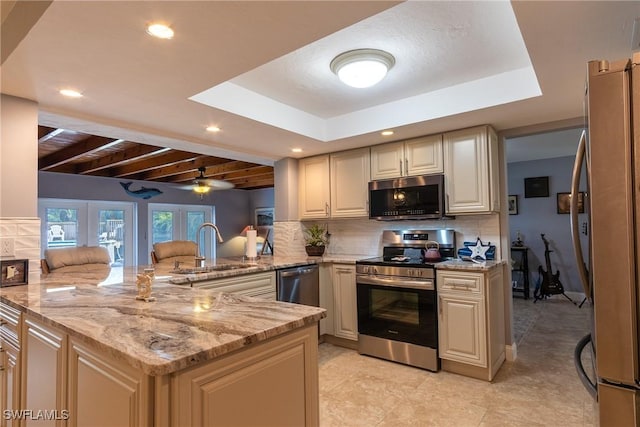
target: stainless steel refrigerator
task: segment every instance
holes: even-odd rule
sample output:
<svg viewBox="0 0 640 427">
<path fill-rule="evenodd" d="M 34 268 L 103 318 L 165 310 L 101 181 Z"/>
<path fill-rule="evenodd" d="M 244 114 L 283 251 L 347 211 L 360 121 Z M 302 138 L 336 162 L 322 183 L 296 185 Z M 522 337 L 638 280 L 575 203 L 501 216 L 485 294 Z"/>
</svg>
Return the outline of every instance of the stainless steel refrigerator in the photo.
<svg viewBox="0 0 640 427">
<path fill-rule="evenodd" d="M 633 58 L 614 62 L 592 61 L 588 63 L 587 100 L 588 138 L 583 134 L 576 158 L 571 200 L 574 246 L 579 267 L 585 267 L 580 274 L 590 303 L 586 307 L 593 307 L 593 327 L 591 333 L 595 371 L 595 376 L 585 375 L 579 359 L 580 346 L 588 343 L 589 337 L 583 339 L 576 350 L 576 365 L 581 378 L 597 399 L 601 426 L 640 426 L 639 326 L 640 286 L 640 54 L 635 54 Z M 589 267 L 583 262 L 578 236 L 577 212 L 579 176 L 584 158 L 587 170 L 589 215 L 590 222 Z"/>
</svg>

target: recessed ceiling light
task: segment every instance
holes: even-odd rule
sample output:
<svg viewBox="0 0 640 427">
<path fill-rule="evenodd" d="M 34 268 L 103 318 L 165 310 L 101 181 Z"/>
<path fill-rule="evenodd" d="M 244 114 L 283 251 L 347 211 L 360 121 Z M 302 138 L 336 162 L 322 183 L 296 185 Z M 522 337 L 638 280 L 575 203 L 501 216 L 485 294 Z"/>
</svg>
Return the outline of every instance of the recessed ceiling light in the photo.
<svg viewBox="0 0 640 427">
<path fill-rule="evenodd" d="M 382 130 L 381 135 L 385 136 L 389 136 L 394 134 L 394 131 L 390 130 L 385 130 L 387 131 L 383 131 Z"/>
<path fill-rule="evenodd" d="M 345 52 L 337 56 L 331 61 L 330 66 L 331 70 L 337 75 L 342 82 L 350 86 L 358 88 L 364 88 L 372 86 L 381 81 L 385 76 L 388 70 L 392 68 L 395 63 L 394 57 L 385 51 L 373 49 L 358 49 Z"/>
<path fill-rule="evenodd" d="M 172 39 L 174 35 L 174 32 L 168 25 L 159 23 L 153 23 L 147 26 L 147 33 L 155 37 L 163 39 Z"/>
<path fill-rule="evenodd" d="M 209 132 L 219 132 L 221 129 L 217 126 L 211 125 L 213 126 L 209 126 L 205 129 Z"/>
<path fill-rule="evenodd" d="M 63 89 L 58 92 L 61 94 L 68 97 L 78 98 L 83 96 L 80 92 L 70 89 Z"/>
<path fill-rule="evenodd" d="M 300 148 L 292 148 L 291 151 L 295 153 L 301 153 L 303 150 Z"/>
</svg>

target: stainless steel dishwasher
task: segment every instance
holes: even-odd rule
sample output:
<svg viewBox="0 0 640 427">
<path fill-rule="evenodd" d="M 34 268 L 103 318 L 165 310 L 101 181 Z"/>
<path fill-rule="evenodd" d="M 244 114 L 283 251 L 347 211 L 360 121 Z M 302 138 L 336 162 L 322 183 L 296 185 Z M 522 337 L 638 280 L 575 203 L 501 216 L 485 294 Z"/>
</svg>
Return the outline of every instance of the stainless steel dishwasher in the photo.
<svg viewBox="0 0 640 427">
<path fill-rule="evenodd" d="M 289 302 L 319 307 L 319 272 L 317 264 L 283 269 L 277 270 L 277 301 Z"/>
</svg>

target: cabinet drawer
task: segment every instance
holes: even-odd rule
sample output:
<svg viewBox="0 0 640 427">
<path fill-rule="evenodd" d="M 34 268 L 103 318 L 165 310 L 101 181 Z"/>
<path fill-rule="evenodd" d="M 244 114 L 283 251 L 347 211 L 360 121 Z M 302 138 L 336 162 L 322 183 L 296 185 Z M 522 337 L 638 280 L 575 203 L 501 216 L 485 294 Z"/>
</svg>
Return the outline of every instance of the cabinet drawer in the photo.
<svg viewBox="0 0 640 427">
<path fill-rule="evenodd" d="M 6 338 L 11 338 L 18 343 L 19 335 L 20 315 L 21 315 L 20 311 L 4 303 L 0 303 L 0 335 Z"/>
<path fill-rule="evenodd" d="M 460 272 L 452 273 L 447 272 L 443 274 L 438 274 L 437 279 L 437 288 L 439 292 L 451 292 L 468 294 L 472 294 L 480 296 L 483 294 L 483 275 L 472 273 L 464 273 Z"/>
</svg>

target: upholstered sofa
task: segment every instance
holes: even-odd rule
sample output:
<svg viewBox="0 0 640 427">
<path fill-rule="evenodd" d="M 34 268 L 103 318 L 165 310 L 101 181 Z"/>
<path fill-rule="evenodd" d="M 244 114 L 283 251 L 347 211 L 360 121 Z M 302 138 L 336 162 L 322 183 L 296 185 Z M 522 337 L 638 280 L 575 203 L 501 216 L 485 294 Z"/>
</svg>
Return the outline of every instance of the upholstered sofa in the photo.
<svg viewBox="0 0 640 427">
<path fill-rule="evenodd" d="M 197 248 L 196 243 L 192 241 L 178 240 L 173 241 L 159 242 L 153 245 L 153 249 L 151 253 L 151 259 L 153 264 L 160 264 L 174 266 L 176 261 L 181 263 L 185 263 L 190 265 L 194 265 Z"/>
<path fill-rule="evenodd" d="M 43 273 L 57 272 L 70 272 L 74 273 L 81 272 L 93 272 L 110 268 L 111 260 L 108 251 L 105 247 L 95 246 L 85 246 L 81 247 L 71 247 L 46 249 L 44 253 L 44 259 L 41 260 L 41 266 Z"/>
</svg>

